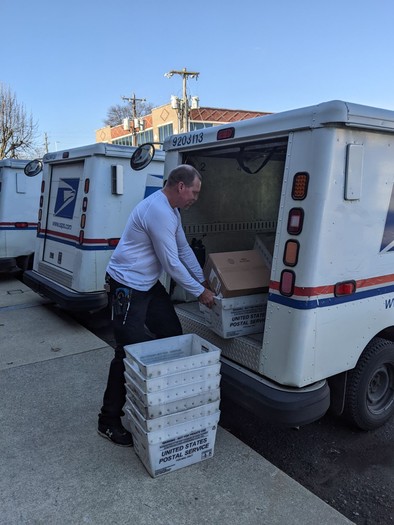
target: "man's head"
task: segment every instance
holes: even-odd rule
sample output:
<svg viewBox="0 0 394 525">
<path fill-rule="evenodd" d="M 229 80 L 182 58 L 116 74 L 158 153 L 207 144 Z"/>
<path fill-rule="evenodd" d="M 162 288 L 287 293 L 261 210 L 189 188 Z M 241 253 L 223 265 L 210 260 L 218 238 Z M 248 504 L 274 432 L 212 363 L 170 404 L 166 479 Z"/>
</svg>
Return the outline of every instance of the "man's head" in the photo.
<svg viewBox="0 0 394 525">
<path fill-rule="evenodd" d="M 177 167 L 170 172 L 164 191 L 172 207 L 176 208 L 186 209 L 188 208 L 197 201 L 201 187 L 201 175 L 195 168 L 189 165 L 183 164 Z"/>
</svg>

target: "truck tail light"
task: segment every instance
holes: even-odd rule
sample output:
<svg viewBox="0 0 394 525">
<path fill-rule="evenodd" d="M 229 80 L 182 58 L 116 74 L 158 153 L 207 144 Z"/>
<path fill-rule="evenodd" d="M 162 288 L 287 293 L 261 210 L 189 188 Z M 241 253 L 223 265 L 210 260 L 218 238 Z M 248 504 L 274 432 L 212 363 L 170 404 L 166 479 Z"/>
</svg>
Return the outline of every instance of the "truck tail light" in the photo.
<svg viewBox="0 0 394 525">
<path fill-rule="evenodd" d="M 84 231 L 82 230 L 80 230 L 79 237 L 79 244 L 81 244 L 82 246 L 84 239 Z"/>
<path fill-rule="evenodd" d="M 356 290 L 356 282 L 353 280 L 349 280 L 351 281 L 347 281 L 336 283 L 334 287 L 334 296 L 339 297 L 353 294 Z"/>
<path fill-rule="evenodd" d="M 80 222 L 80 226 L 82 230 L 85 227 L 86 223 L 86 214 L 82 214 L 81 217 Z"/>
<path fill-rule="evenodd" d="M 108 245 L 112 247 L 116 247 L 119 242 L 120 239 L 118 238 L 110 238 L 112 239 L 108 239 Z"/>
<path fill-rule="evenodd" d="M 286 242 L 283 261 L 285 265 L 290 266 L 296 266 L 297 262 L 298 262 L 299 246 L 299 242 L 294 240 L 289 240 Z"/>
<path fill-rule="evenodd" d="M 90 180 L 88 177 L 86 180 L 85 178 L 84 187 L 84 192 L 86 195 L 89 191 L 90 187 Z"/>
<path fill-rule="evenodd" d="M 45 182 L 46 181 L 42 180 L 41 185 L 41 193 L 44 193 L 45 186 Z"/>
<path fill-rule="evenodd" d="M 304 215 L 304 212 L 302 208 L 292 208 L 289 212 L 287 227 L 287 232 L 292 235 L 299 235 L 302 231 Z"/>
<path fill-rule="evenodd" d="M 86 212 L 88 203 L 88 198 L 86 197 L 83 198 L 82 207 L 82 211 L 85 212 Z"/>
<path fill-rule="evenodd" d="M 217 140 L 223 140 L 233 138 L 235 134 L 235 129 L 234 127 L 230 127 L 228 128 L 222 129 L 217 132 Z"/>
<path fill-rule="evenodd" d="M 309 179 L 309 174 L 306 172 L 299 172 L 294 175 L 292 190 L 292 198 L 295 200 L 304 200 L 307 195 Z"/>
<path fill-rule="evenodd" d="M 293 295 L 294 291 L 295 279 L 295 274 L 293 271 L 289 270 L 283 270 L 281 274 L 280 285 L 279 289 L 281 294 L 286 296 L 290 296 Z"/>
<path fill-rule="evenodd" d="M 16 222 L 15 225 L 16 228 L 26 228 L 28 227 L 28 223 L 26 222 Z"/>
</svg>

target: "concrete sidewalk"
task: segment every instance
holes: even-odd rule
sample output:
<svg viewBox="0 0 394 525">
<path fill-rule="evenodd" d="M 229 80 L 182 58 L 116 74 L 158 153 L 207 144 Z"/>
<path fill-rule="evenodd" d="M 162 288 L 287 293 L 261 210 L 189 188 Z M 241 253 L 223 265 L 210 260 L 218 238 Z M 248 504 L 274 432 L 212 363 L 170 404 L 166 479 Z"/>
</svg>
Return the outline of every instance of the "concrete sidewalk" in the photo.
<svg viewBox="0 0 394 525">
<path fill-rule="evenodd" d="M 108 367 L 113 351 L 107 344 L 70 319 L 60 318 L 48 303 L 20 282 L 11 278 L 0 280 L 0 396 L 1 402 L 0 421 L 1 456 L 0 469 L 0 523 L 5 525 L 44 524 L 100 524 L 210 525 L 341 524 L 352 523 L 219 426 L 213 458 L 154 479 L 150 477 L 132 448 L 116 447 L 96 434 L 97 418 L 107 377 Z"/>
</svg>

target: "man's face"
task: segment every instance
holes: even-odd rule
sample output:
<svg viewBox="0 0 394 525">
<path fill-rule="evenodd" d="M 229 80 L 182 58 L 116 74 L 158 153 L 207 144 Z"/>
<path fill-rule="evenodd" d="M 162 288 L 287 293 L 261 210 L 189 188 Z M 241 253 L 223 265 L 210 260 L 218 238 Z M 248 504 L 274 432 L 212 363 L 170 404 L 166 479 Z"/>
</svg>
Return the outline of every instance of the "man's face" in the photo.
<svg viewBox="0 0 394 525">
<path fill-rule="evenodd" d="M 199 178 L 195 177 L 192 185 L 188 187 L 182 182 L 178 182 L 179 200 L 179 208 L 183 209 L 187 209 L 193 204 L 197 201 L 201 188 L 201 182 Z"/>
</svg>

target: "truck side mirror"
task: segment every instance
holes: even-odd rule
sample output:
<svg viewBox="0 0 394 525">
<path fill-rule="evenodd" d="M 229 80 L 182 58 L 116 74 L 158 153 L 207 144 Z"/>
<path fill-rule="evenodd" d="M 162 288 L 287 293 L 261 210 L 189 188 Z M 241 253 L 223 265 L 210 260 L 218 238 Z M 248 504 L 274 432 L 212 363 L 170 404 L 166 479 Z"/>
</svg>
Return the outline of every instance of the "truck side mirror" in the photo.
<svg viewBox="0 0 394 525">
<path fill-rule="evenodd" d="M 150 164 L 154 156 L 155 152 L 155 146 L 151 143 L 145 143 L 138 147 L 133 154 L 130 160 L 130 165 L 133 170 L 137 171 L 141 170 Z"/>
<path fill-rule="evenodd" d="M 37 175 L 41 172 L 43 168 L 43 164 L 41 160 L 37 159 L 31 161 L 24 167 L 24 171 L 25 175 L 29 177 L 33 177 Z"/>
</svg>

